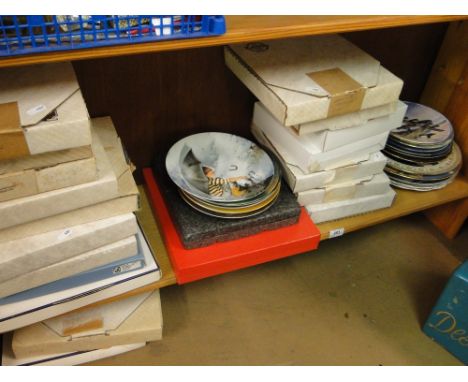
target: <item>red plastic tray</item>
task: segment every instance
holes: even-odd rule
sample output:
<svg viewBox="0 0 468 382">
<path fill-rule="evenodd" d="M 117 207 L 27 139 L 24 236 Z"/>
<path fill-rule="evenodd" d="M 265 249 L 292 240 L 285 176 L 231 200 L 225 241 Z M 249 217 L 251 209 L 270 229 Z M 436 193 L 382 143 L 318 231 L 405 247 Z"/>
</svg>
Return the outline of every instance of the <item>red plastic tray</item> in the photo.
<svg viewBox="0 0 468 382">
<path fill-rule="evenodd" d="M 309 217 L 306 211 L 303 207 L 297 224 L 273 230 L 266 231 L 239 239 L 210 245 L 202 248 L 190 249 L 184 248 L 166 206 L 155 179 L 151 168 L 144 168 L 143 172 L 151 205 L 163 235 L 166 246 L 178 283 L 181 284 L 232 271 L 313 250 L 317 248 L 320 240 L 320 232 Z"/>
</svg>

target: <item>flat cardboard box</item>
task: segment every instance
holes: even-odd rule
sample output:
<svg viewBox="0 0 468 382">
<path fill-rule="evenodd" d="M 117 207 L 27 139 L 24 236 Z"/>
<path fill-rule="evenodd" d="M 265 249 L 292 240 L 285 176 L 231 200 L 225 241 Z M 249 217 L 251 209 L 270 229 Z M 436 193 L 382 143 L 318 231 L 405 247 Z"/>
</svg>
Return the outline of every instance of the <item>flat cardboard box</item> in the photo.
<svg viewBox="0 0 468 382">
<path fill-rule="evenodd" d="M 21 239 L 0 244 L 0 283 L 68 259 L 78 255 L 128 237 L 137 233 L 137 225 L 135 215 L 131 213 L 106 219 L 32 236 Z"/>
<path fill-rule="evenodd" d="M 5 129 L 0 129 L 1 140 L 8 140 L 8 144 L 0 148 L 0 159 L 7 159 L 89 145 L 91 144 L 91 138 L 89 116 L 71 63 L 54 63 L 22 67 L 6 68 L 0 72 L 0 81 L 2 85 L 0 89 L 0 113 L 4 119 L 7 112 L 11 122 L 11 113 L 18 113 L 17 122 Z"/>
<path fill-rule="evenodd" d="M 327 130 L 336 130 L 360 126 L 368 122 L 369 120 L 385 116 L 395 112 L 398 102 L 392 102 L 387 104 L 350 113 L 307 123 L 291 126 L 296 132 L 300 136 Z"/>
<path fill-rule="evenodd" d="M 375 135 L 349 145 L 343 146 L 337 149 L 325 152 L 320 152 L 314 155 L 300 155 L 304 153 L 284 147 L 282 142 L 269 135 L 256 125 L 252 124 L 251 129 L 254 136 L 263 136 L 268 140 L 280 157 L 284 161 L 290 165 L 296 167 L 306 174 L 314 173 L 314 172 L 333 169 L 351 164 L 357 163 L 368 157 L 370 153 L 382 150 L 385 146 L 389 134 L 388 132 Z M 262 138 L 256 138 L 260 141 Z"/>
<path fill-rule="evenodd" d="M 73 312 L 16 330 L 13 335 L 12 348 L 15 357 L 20 358 L 39 356 L 56 353 L 83 351 L 142 342 L 156 341 L 162 339 L 162 314 L 159 290 L 153 291 L 77 312 Z"/>
<path fill-rule="evenodd" d="M 117 178 L 118 194 L 116 198 L 66 212 L 0 230 L 0 243 L 20 239 L 25 237 L 59 229 L 125 214 L 139 210 L 139 192 L 132 174 L 133 166 L 126 161 L 121 142 L 114 128 L 111 123 L 100 123 L 95 123 L 96 131 L 103 145 L 112 167 L 113 172 Z M 107 119 L 102 119 L 103 122 Z"/>
<path fill-rule="evenodd" d="M 396 194 L 394 190 L 389 187 L 387 192 L 383 194 L 351 199 L 340 201 L 319 204 L 309 205 L 306 208 L 311 218 L 316 224 L 324 222 L 361 214 L 384 208 L 390 207 L 392 204 Z"/>
<path fill-rule="evenodd" d="M 122 259 L 136 255 L 138 250 L 135 236 L 129 237 L 84 253 L 71 258 L 33 271 L 16 277 L 0 284 L 0 298 L 12 295 L 42 285 L 83 272 Z"/>
<path fill-rule="evenodd" d="M 388 115 L 370 120 L 358 126 L 337 130 L 325 130 L 318 132 L 299 136 L 294 128 L 284 126 L 258 101 L 254 107 L 253 123 L 264 131 L 267 136 L 270 136 L 277 141 L 282 143 L 283 147 L 293 152 L 299 157 L 303 157 L 304 161 L 321 153 L 337 149 L 354 143 L 359 144 L 359 142 L 369 137 L 388 132 L 396 128 L 401 126 L 407 107 L 406 103 L 398 102 L 395 111 Z"/>
<path fill-rule="evenodd" d="M 43 356 L 23 358 L 17 358 L 15 357 L 11 348 L 12 333 L 6 333 L 3 338 L 2 366 L 70 366 L 79 365 L 98 360 L 114 356 L 121 354 L 144 347 L 147 343 L 140 343 L 113 347 L 82 352 L 60 353 Z"/>
<path fill-rule="evenodd" d="M 31 170 L 37 170 L 42 168 L 55 166 L 59 164 L 71 162 L 83 159 L 93 158 L 94 156 L 93 150 L 90 144 L 89 146 L 73 147 L 75 148 L 56 151 L 24 157 L 19 158 L 7 159 L 0 161 L 0 175 L 4 175 L 10 173 Z"/>
<path fill-rule="evenodd" d="M 4 175 L 9 173 L 13 173 L 30 170 L 36 170 L 74 161 L 91 158 L 94 156 L 91 145 L 68 149 L 24 157 L 5 160 L 0 161 L 0 175 Z"/>
<path fill-rule="evenodd" d="M 380 65 L 378 61 L 339 35 L 323 35 L 290 39 L 231 45 L 225 48 L 225 60 L 227 65 L 235 74 L 283 125 L 290 126 L 333 117 L 392 103 L 398 100 L 403 84 L 401 80 Z"/>
<path fill-rule="evenodd" d="M 143 286 L 157 282 L 161 277 L 160 269 L 150 248 L 140 228 L 137 235 L 138 255 L 120 260 L 62 279 L 0 299 L 0 333 L 6 332 L 54 317 L 112 297 L 120 295 Z"/>
<path fill-rule="evenodd" d="M 46 192 L 39 194 L 2 202 L 0 204 L 0 229 L 6 228 L 51 216 L 116 198 L 119 194 L 118 189 L 117 179 L 112 166 L 100 141 L 98 135 L 94 129 L 99 129 L 99 126 L 103 124 L 112 125 L 110 118 L 101 118 L 92 120 L 93 126 L 93 151 L 95 155 L 98 172 L 98 179 L 94 181 L 82 184 Z M 126 166 L 125 160 L 124 163 L 118 163 L 114 166 Z"/>
<path fill-rule="evenodd" d="M 386 174 L 382 173 L 377 175 L 376 175 L 353 182 L 340 183 L 297 193 L 297 199 L 300 205 L 303 206 L 340 201 L 349 199 L 360 198 L 368 196 L 383 194 L 387 192 L 391 182 Z"/>
<path fill-rule="evenodd" d="M 296 166 L 292 165 L 286 152 L 280 149 L 283 153 L 284 159 L 264 134 L 258 129 L 252 126 L 252 133 L 260 144 L 274 155 L 278 161 L 282 169 L 282 174 L 292 191 L 296 193 L 329 185 L 352 181 L 374 175 L 382 172 L 387 162 L 386 157 L 379 151 L 374 152 L 369 154 L 365 153 L 361 156 L 350 158 L 349 162 L 340 167 L 334 169 L 319 171 L 312 173 L 305 173 Z"/>
<path fill-rule="evenodd" d="M 0 202 L 38 194 L 49 191 L 81 184 L 96 180 L 97 176 L 97 168 L 95 158 L 91 158 L 83 159 L 59 164 L 52 166 L 26 170 L 0 175 Z"/>
</svg>

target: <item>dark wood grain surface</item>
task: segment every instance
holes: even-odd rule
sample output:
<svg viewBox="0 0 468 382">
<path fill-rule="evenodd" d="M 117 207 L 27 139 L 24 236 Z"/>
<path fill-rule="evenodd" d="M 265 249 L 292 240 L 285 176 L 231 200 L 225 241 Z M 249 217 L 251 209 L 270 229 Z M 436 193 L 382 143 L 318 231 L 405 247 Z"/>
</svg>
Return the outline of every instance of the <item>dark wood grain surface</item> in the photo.
<svg viewBox="0 0 468 382">
<path fill-rule="evenodd" d="M 214 47 L 77 61 L 74 64 L 91 117 L 111 116 L 132 160 L 139 169 L 151 165 L 153 158 L 164 153 L 174 142 L 187 135 L 203 131 L 220 131 L 234 133 L 249 137 L 249 127 L 255 98 L 245 86 L 225 67 L 222 47 Z M 433 62 L 436 56 L 447 25 L 442 23 L 349 33 L 345 36 L 380 60 L 382 64 L 405 81 L 402 99 L 417 100 L 423 88 Z"/>
<path fill-rule="evenodd" d="M 224 64 L 223 51 L 221 47 L 161 53 L 76 62 L 75 67 L 89 112 L 92 117 L 110 115 L 132 160 L 139 168 L 150 165 L 153 157 L 168 149 L 172 144 L 184 136 L 202 131 L 212 131 L 235 132 L 241 135 L 247 135 L 254 101 L 254 97 Z"/>
</svg>

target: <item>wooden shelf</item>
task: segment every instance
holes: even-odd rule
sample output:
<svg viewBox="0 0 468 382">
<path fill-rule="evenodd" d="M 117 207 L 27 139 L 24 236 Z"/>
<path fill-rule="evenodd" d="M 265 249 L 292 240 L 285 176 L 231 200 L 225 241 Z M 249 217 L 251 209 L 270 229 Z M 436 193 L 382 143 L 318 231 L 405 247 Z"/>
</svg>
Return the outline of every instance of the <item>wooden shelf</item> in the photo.
<svg viewBox="0 0 468 382">
<path fill-rule="evenodd" d="M 110 57 L 174 50 L 206 47 L 261 40 L 285 38 L 332 33 L 339 33 L 375 29 L 452 21 L 466 19 L 466 16 L 226 16 L 227 32 L 221 36 L 193 39 L 164 41 L 88 49 L 83 49 L 4 58 L 0 59 L 0 67 L 5 67 L 44 63 L 78 60 Z"/>
<path fill-rule="evenodd" d="M 139 186 L 140 196 L 140 209 L 136 214 L 145 234 L 154 253 L 161 270 L 162 275 L 161 279 L 157 282 L 144 287 L 136 293 L 144 292 L 142 290 L 152 290 L 171 285 L 176 284 L 176 278 L 173 270 L 161 236 L 144 188 L 143 186 Z"/>
<path fill-rule="evenodd" d="M 403 190 L 396 190 L 397 194 L 396 199 L 392 207 L 376 211 L 361 215 L 324 223 L 317 225 L 322 234 L 321 240 L 327 239 L 329 231 L 338 228 L 344 228 L 346 233 L 350 232 L 426 209 L 450 202 L 468 197 L 468 180 L 460 175 L 455 181 L 443 189 L 430 192 L 415 192 Z M 162 278 L 157 282 L 93 304 L 77 310 L 86 309 L 91 306 L 100 305 L 142 293 L 172 285 L 177 284 L 175 275 L 161 237 L 147 197 L 143 186 L 139 186 L 141 198 L 141 209 L 137 214 L 140 222 L 152 248 L 155 252 L 157 261 L 161 269 L 162 274 Z"/>
<path fill-rule="evenodd" d="M 443 189 L 429 192 L 419 192 L 396 189 L 397 195 L 392 207 L 360 215 L 329 222 L 318 224 L 318 227 L 321 233 L 321 240 L 329 239 L 329 231 L 340 228 L 344 228 L 345 233 L 351 232 L 416 212 L 447 203 L 468 197 L 468 180 L 460 174 L 453 182 Z"/>
</svg>

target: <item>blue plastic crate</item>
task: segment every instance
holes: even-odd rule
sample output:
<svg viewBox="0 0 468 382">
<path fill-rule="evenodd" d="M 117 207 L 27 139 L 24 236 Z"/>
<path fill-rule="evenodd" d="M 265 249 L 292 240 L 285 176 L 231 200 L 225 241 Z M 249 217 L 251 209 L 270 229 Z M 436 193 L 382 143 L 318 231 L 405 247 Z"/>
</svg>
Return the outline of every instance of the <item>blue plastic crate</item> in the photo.
<svg viewBox="0 0 468 382">
<path fill-rule="evenodd" d="M 197 38 L 224 34 L 226 29 L 224 16 L 198 16 L 180 15 L 163 16 L 159 15 L 93 16 L 69 16 L 0 16 L 0 57 L 65 50 L 70 50 L 115 45 L 174 39 Z"/>
</svg>

